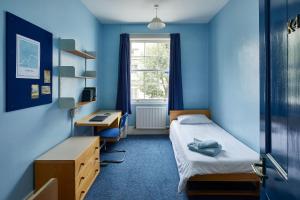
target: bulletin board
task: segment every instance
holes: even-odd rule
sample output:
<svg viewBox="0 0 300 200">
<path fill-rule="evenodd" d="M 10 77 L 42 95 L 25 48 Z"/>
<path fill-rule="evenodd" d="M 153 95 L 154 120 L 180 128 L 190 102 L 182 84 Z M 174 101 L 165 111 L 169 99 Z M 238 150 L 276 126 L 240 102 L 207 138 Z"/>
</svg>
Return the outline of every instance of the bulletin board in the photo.
<svg viewBox="0 0 300 200">
<path fill-rule="evenodd" d="M 6 112 L 32 107 L 52 103 L 52 71 L 53 37 L 51 33 L 27 21 L 8 12 L 6 12 Z"/>
</svg>

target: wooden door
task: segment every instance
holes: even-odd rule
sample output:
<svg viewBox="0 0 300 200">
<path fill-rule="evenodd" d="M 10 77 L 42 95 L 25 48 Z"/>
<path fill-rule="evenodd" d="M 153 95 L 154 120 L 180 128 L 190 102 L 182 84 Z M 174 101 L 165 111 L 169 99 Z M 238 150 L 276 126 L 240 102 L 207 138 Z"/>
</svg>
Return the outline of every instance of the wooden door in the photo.
<svg viewBox="0 0 300 200">
<path fill-rule="evenodd" d="M 295 23 L 297 14 L 300 13 L 299 0 L 265 0 L 260 2 L 260 57 L 261 104 L 261 150 L 263 161 L 263 170 L 265 175 L 263 178 L 263 190 L 262 199 L 279 200 L 286 199 L 293 200 L 300 199 L 300 189 L 298 189 L 300 181 L 300 97 L 300 30 L 298 30 L 299 25 Z M 295 26 L 289 29 L 288 24 Z M 287 22 L 292 19 L 292 23 Z"/>
</svg>

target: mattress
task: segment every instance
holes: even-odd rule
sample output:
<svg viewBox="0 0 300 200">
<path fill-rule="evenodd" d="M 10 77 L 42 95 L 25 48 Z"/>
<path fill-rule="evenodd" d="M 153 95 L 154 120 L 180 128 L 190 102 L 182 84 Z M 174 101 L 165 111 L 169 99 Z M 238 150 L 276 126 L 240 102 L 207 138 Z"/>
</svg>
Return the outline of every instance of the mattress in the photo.
<svg viewBox="0 0 300 200">
<path fill-rule="evenodd" d="M 196 125 L 180 125 L 177 120 L 173 120 L 170 126 L 170 140 L 171 140 L 178 169 L 180 179 L 178 187 L 179 192 L 183 191 L 189 178 L 196 175 L 213 174 L 242 173 L 247 173 L 252 172 L 251 164 L 259 161 L 259 154 L 238 140 L 215 123 Z M 199 153 L 193 152 L 188 149 L 187 144 L 193 141 L 194 137 L 201 140 L 211 139 L 215 140 L 222 145 L 222 152 L 215 157 L 206 156 Z"/>
</svg>

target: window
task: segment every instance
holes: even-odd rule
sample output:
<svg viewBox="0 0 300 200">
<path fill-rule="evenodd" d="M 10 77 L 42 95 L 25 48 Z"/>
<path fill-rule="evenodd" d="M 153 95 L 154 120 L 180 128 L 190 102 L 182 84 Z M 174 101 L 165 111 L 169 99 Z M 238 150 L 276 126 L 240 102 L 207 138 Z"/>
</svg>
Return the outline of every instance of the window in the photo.
<svg viewBox="0 0 300 200">
<path fill-rule="evenodd" d="M 151 103 L 152 102 L 166 102 L 168 97 L 169 71 L 169 62 L 170 46 L 170 42 L 169 38 L 142 39 L 132 38 L 131 43 L 131 98 L 133 102 Z"/>
</svg>

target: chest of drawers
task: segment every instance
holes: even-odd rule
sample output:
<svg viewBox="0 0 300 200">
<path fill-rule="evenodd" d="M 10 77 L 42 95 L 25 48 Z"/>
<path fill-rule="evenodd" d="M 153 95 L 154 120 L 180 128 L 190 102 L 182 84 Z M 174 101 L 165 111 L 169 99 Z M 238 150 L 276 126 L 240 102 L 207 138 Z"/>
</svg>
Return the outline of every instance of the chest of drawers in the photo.
<svg viewBox="0 0 300 200">
<path fill-rule="evenodd" d="M 35 188 L 38 189 L 51 178 L 58 178 L 58 184 L 59 200 L 80 200 L 84 198 L 90 187 L 99 173 L 100 169 L 99 160 L 99 137 L 72 137 L 59 144 L 44 154 L 35 161 Z"/>
</svg>

